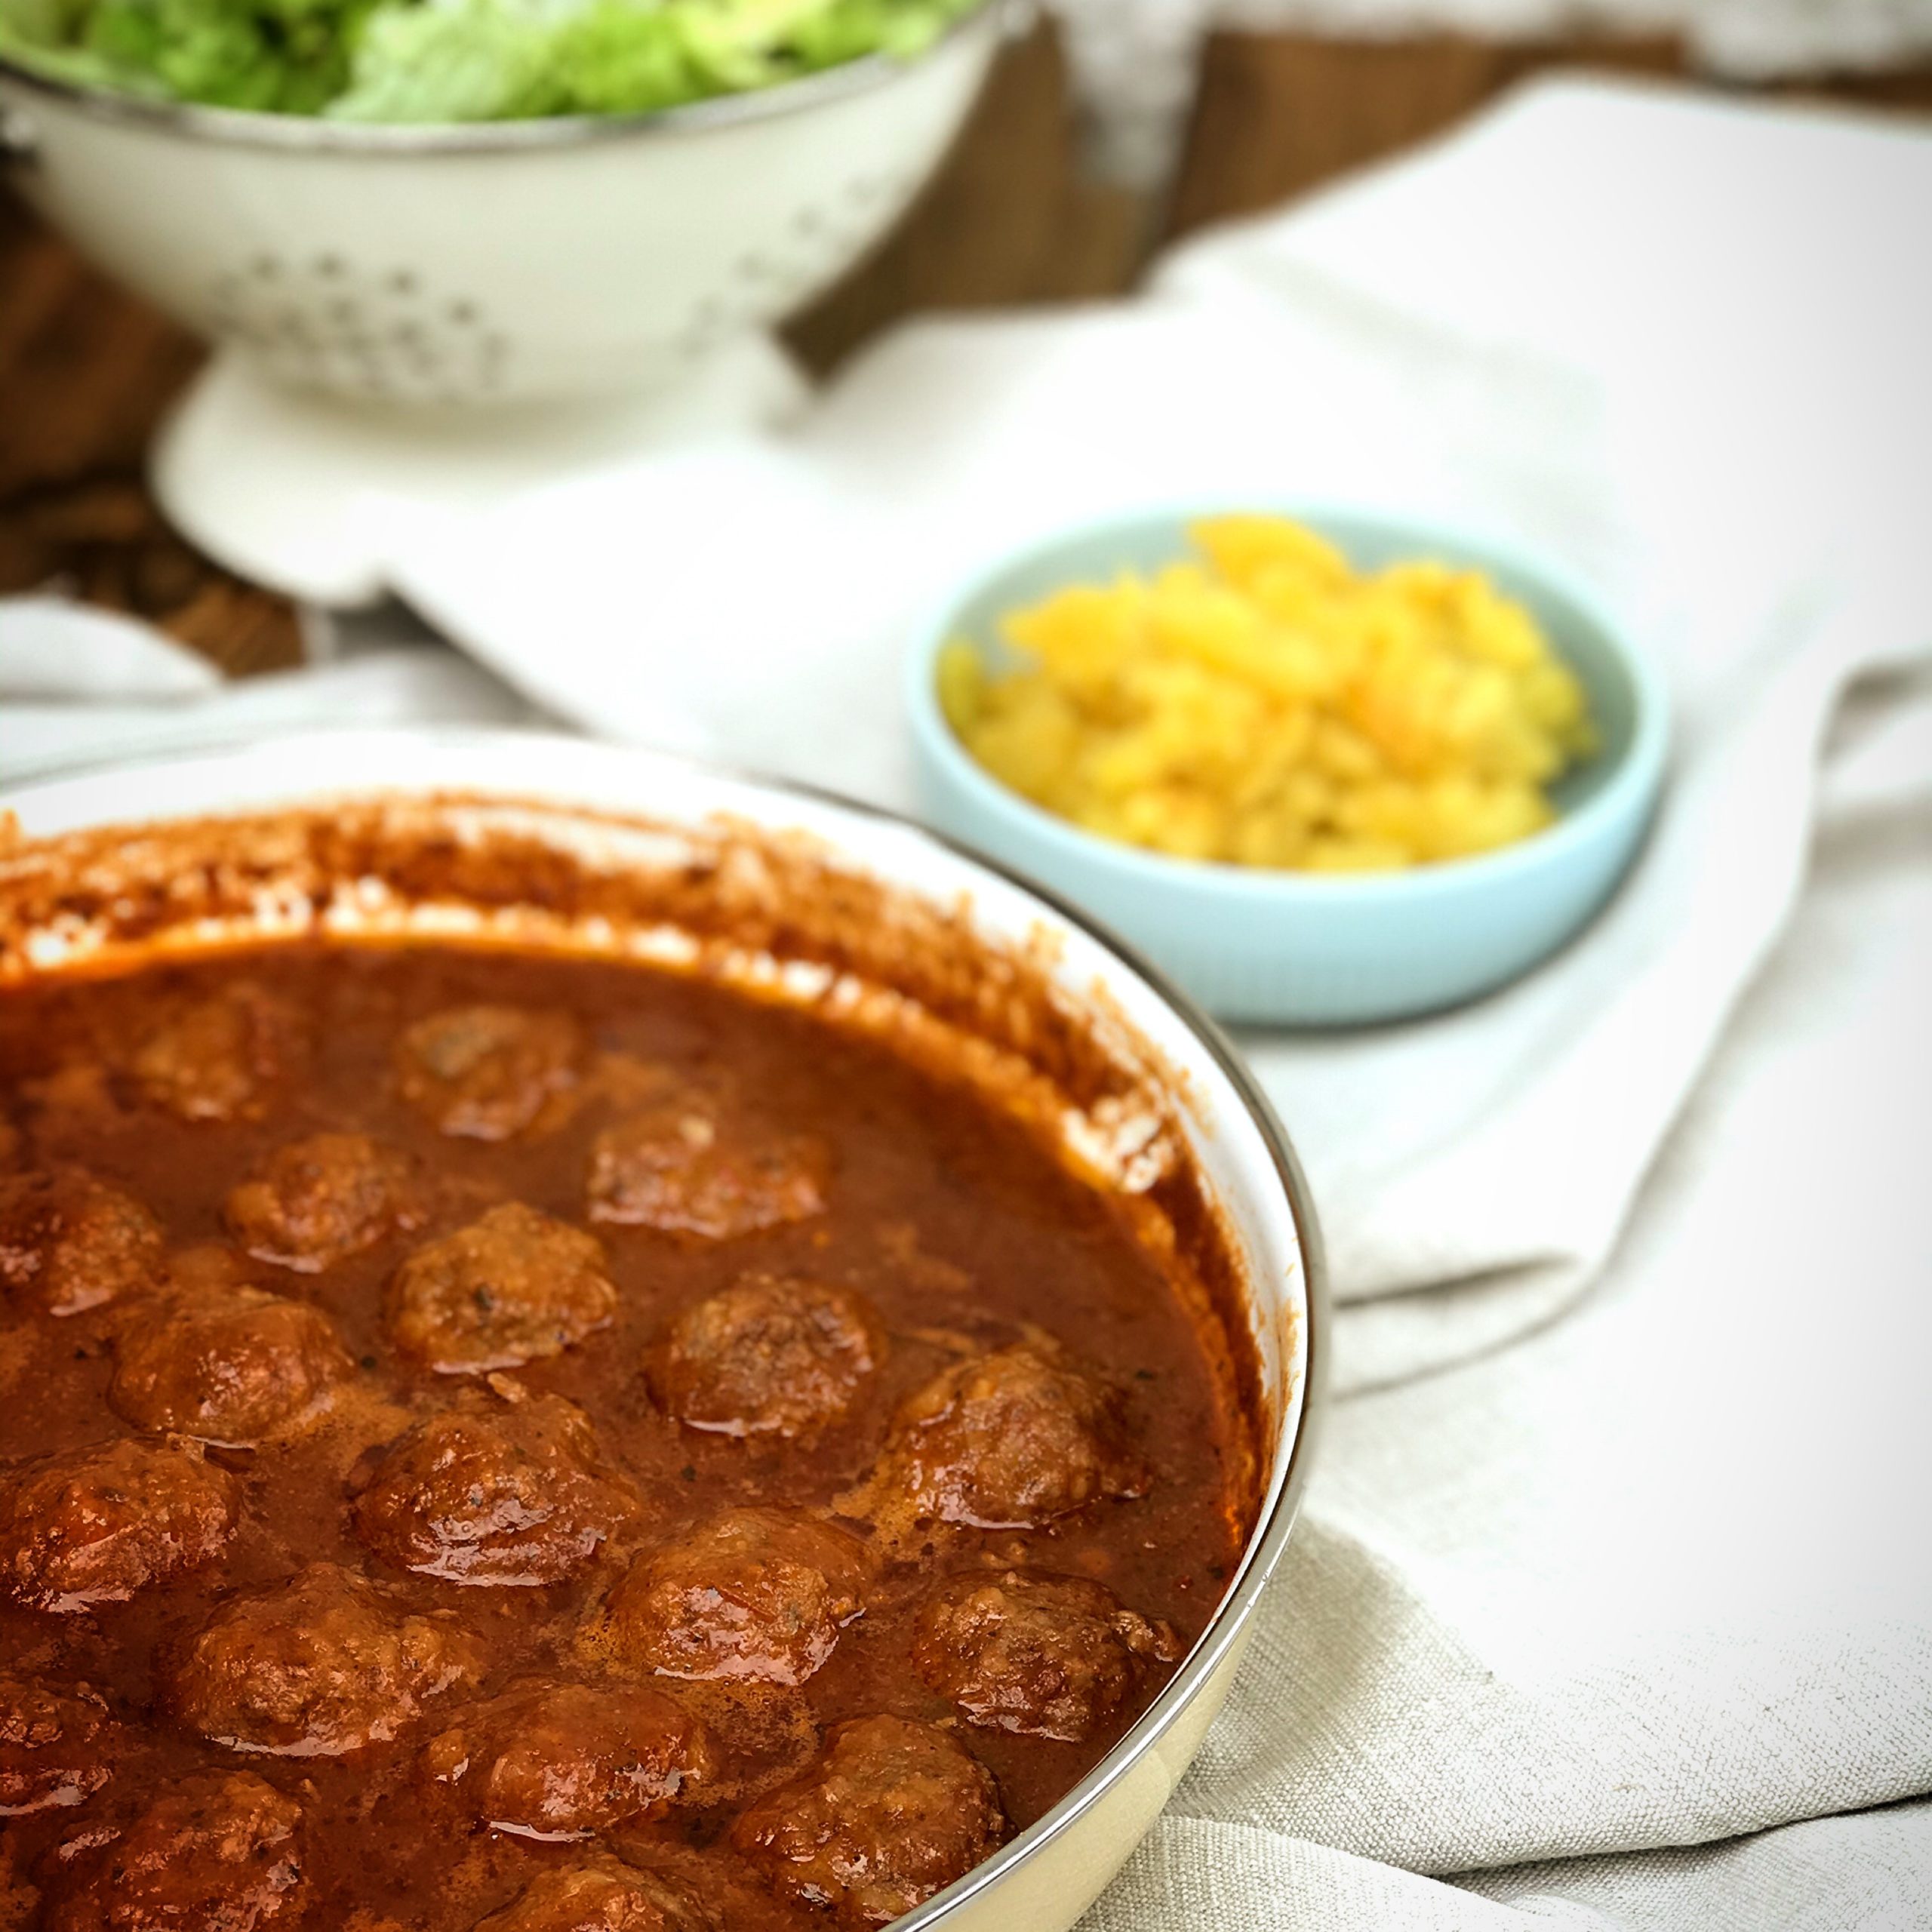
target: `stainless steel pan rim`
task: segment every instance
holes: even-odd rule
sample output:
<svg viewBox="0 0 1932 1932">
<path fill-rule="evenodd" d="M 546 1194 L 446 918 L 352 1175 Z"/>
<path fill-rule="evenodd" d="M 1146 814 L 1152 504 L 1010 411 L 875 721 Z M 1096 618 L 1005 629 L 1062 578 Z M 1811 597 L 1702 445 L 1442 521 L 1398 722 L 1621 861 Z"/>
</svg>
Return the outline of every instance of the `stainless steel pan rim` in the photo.
<svg viewBox="0 0 1932 1932">
<path fill-rule="evenodd" d="M 1330 1303 L 1325 1257 L 1304 1173 L 1272 1106 L 1218 1025 L 1159 969 L 1099 921 L 1026 875 L 904 815 L 818 786 L 731 764 L 638 747 L 637 755 L 654 763 L 805 799 L 885 824 L 998 878 L 1041 903 L 1134 973 L 1173 1011 L 1229 1084 L 1269 1155 L 1296 1226 L 1303 1278 L 1305 1367 L 1300 1421 L 1284 1465 L 1272 1480 L 1235 1578 L 1196 1644 L 1153 1704 L 1097 1765 L 1054 1807 L 979 1866 L 896 1921 L 892 1932 L 938 1932 L 947 1918 L 1072 1826 L 1140 1762 L 1198 1694 L 1241 1635 L 1284 1550 L 1300 1505 L 1325 1394 Z M 37 772 L 21 790 L 100 774 L 169 766 L 258 746 L 261 740 L 238 735 L 205 740 L 188 749 L 132 757 L 82 758 Z M 355 733 L 303 732 L 305 741 L 337 736 L 478 748 L 509 740 L 564 745 L 583 742 L 543 731 L 431 727 Z"/>
<path fill-rule="evenodd" d="M 165 100 L 69 81 L 0 53 L 0 78 L 94 118 L 219 145 L 362 157 L 515 155 L 629 140 L 704 134 L 794 114 L 868 91 L 918 66 L 961 37 L 1017 17 L 1016 0 L 974 0 L 974 4 L 929 45 L 907 58 L 875 54 L 766 88 L 717 95 L 675 106 L 638 114 L 559 115 L 519 120 L 464 123 L 358 123 Z"/>
</svg>

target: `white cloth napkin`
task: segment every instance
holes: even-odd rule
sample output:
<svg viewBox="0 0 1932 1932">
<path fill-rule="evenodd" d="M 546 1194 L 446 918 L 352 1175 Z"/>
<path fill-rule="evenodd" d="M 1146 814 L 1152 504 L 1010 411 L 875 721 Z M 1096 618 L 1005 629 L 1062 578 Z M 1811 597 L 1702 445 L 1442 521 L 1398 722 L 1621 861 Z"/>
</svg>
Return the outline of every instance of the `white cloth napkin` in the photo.
<svg viewBox="0 0 1932 1932">
<path fill-rule="evenodd" d="M 1060 317 L 918 324 L 873 350 L 795 429 L 576 478 L 462 521 L 398 513 L 395 581 L 411 602 L 525 694 L 591 729 L 709 750 L 903 803 L 896 661 L 918 611 L 972 562 L 1053 521 L 1153 499 L 1358 497 L 1495 525 L 1591 576 L 1668 664 L 1679 714 L 1676 768 L 1660 832 L 1626 891 L 1586 939 L 1521 986 L 1449 1018 L 1394 1030 L 1244 1041 L 1308 1160 L 1334 1251 L 1348 1401 L 1333 1414 L 1309 1507 L 1227 1715 L 1151 1840 L 1088 1928 L 1907 1926 L 1932 1918 L 1932 1806 L 1871 1808 L 1932 1792 L 1932 1583 L 1906 1477 L 1928 1466 L 1923 1149 L 1932 1142 L 1932 680 L 1908 668 L 1932 638 L 1924 523 L 1932 504 L 1932 141 L 1896 127 L 1566 82 L 1531 90 L 1447 145 L 1292 214 L 1206 238 L 1170 262 L 1144 302 Z"/>
<path fill-rule="evenodd" d="M 326 620 L 311 622 L 309 666 L 226 684 L 208 662 L 144 624 L 52 595 L 0 598 L 0 783 L 97 761 L 143 757 L 257 737 L 276 730 L 428 721 L 511 725 L 549 722 L 540 709 L 459 654 L 429 638 L 401 612 L 386 611 L 362 624 L 356 646 L 338 655 Z"/>
<path fill-rule="evenodd" d="M 1544 1333 L 1460 1370 L 1343 1402 L 1333 1412 L 1304 1518 L 1228 1709 L 1149 1843 L 1082 1930 L 1522 1928 L 1546 1924 L 1637 1932 L 1865 1932 L 1932 1924 L 1932 1586 L 1918 1500 L 1932 1444 L 1921 1368 L 1932 1335 L 1932 1226 L 1921 1180 L 1932 1103 L 1932 675 L 1864 694 L 1838 728 L 1802 907 L 1663 1151 L 1618 1254 L 1586 1300 Z"/>
<path fill-rule="evenodd" d="M 922 613 L 975 561 L 1054 522 L 1128 502 L 1327 496 L 1406 504 L 1515 534 L 1593 578 L 1667 664 L 1680 715 L 1670 807 L 1632 884 L 1585 940 L 1518 987 L 1450 1019 L 1341 1037 L 1250 1037 L 1244 1043 L 1309 1160 L 1344 1303 L 1342 1372 L 1352 1386 L 1394 1380 L 1477 1352 L 1549 1316 L 1595 1273 L 1725 1017 L 1787 917 L 1802 867 L 1817 741 L 1841 684 L 1860 666 L 1932 644 L 1918 514 L 1932 498 L 1932 279 L 1924 242 L 1932 142 L 1876 124 L 1689 104 L 1666 94 L 1563 83 L 1535 89 L 1442 149 L 1292 214 L 1214 235 L 1171 260 L 1145 302 L 1066 316 L 920 323 L 869 353 L 792 435 L 742 438 L 568 480 L 477 516 L 404 521 L 394 574 L 410 600 L 509 680 L 592 730 L 671 740 L 903 805 L 909 800 L 897 663 Z"/>
</svg>

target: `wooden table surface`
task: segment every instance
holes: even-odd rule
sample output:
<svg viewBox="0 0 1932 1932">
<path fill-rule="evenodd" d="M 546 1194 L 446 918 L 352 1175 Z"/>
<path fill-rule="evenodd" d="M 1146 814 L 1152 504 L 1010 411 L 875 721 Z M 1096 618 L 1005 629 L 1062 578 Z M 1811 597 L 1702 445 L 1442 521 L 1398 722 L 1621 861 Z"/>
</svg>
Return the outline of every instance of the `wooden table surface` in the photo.
<svg viewBox="0 0 1932 1932">
<path fill-rule="evenodd" d="M 1370 43 L 1298 35 L 1220 34 L 1210 41 L 1176 178 L 1157 196 L 1137 195 L 1090 180 L 1082 174 L 1064 60 L 1051 29 L 1008 48 L 955 151 L 900 229 L 875 257 L 792 325 L 790 341 L 809 368 L 829 371 L 884 325 L 916 309 L 1057 303 L 1127 291 L 1163 241 L 1216 219 L 1274 205 L 1446 129 L 1526 74 L 1553 66 L 1591 66 L 1680 78 L 1686 69 L 1681 48 L 1667 38 L 1499 45 L 1450 36 Z M 202 355 L 192 339 L 89 268 L 9 194 L 0 189 L 0 593 L 53 587 L 149 618 L 238 675 L 298 661 L 301 648 L 294 611 L 282 598 L 237 581 L 177 537 L 160 518 L 143 483 L 143 452 L 154 426 Z M 1801 91 L 1922 115 L 1932 112 L 1932 65 L 1899 72 L 1823 78 Z"/>
</svg>

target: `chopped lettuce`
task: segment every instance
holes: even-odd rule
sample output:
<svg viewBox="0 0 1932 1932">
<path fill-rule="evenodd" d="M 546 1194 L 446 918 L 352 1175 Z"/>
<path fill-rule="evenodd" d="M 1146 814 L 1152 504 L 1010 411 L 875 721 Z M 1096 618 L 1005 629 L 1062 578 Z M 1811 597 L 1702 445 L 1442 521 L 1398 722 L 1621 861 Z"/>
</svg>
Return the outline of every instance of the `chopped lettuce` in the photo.
<svg viewBox="0 0 1932 1932">
<path fill-rule="evenodd" d="M 649 111 L 724 94 L 758 89 L 876 53 L 903 57 L 921 51 L 977 0 L 0 0 L 0 53 L 65 78 L 171 99 L 369 123 L 458 122 Z"/>
</svg>

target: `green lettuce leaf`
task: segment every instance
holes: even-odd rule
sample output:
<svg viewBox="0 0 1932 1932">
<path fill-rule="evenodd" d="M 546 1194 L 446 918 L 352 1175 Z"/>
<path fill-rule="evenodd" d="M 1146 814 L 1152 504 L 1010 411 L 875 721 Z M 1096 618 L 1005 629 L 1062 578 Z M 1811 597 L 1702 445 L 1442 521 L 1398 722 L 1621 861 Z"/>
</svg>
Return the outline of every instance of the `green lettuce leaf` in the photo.
<svg viewBox="0 0 1932 1932">
<path fill-rule="evenodd" d="M 721 94 L 758 89 L 877 53 L 903 58 L 921 51 L 977 0 L 0 0 L 0 53 L 83 83 L 231 107 L 375 123 L 466 122 L 574 114 L 611 115 L 648 112 Z"/>
</svg>

